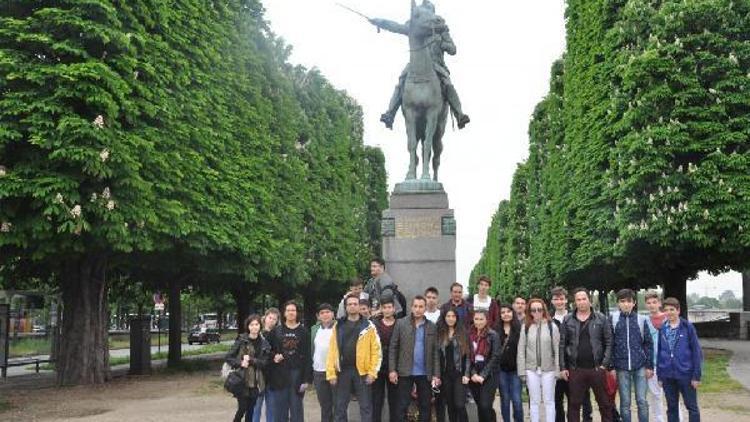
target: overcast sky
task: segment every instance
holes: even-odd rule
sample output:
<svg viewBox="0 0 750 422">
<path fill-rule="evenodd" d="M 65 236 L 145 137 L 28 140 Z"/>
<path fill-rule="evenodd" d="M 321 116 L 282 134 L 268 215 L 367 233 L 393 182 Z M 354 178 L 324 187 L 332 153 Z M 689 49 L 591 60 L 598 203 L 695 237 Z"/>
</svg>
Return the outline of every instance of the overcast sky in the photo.
<svg viewBox="0 0 750 422">
<path fill-rule="evenodd" d="M 472 121 L 463 131 L 449 129 L 445 136 L 440 176 L 456 214 L 457 228 L 457 280 L 465 283 L 484 246 L 488 226 L 500 200 L 509 197 L 512 176 L 517 164 L 527 157 L 529 120 L 535 106 L 548 91 L 550 65 L 565 49 L 564 0 L 483 1 L 477 0 L 434 0 L 438 14 L 445 18 L 457 47 L 457 56 L 446 56 L 453 82 Z M 393 132 L 379 123 L 379 116 L 386 108 L 398 76 L 408 60 L 408 44 L 404 36 L 383 32 L 379 33 L 368 22 L 336 5 L 334 0 L 263 0 L 273 31 L 293 47 L 292 62 L 310 68 L 317 67 L 337 88 L 345 90 L 364 108 L 365 143 L 383 148 L 390 187 L 404 179 L 408 163 L 403 117 L 399 112 Z M 379 17 L 404 22 L 408 19 L 410 0 L 339 0 L 344 4 L 372 17 Z M 704 292 L 709 284 L 699 281 L 689 284 L 689 291 Z M 739 290 L 736 274 L 728 287 Z"/>
</svg>

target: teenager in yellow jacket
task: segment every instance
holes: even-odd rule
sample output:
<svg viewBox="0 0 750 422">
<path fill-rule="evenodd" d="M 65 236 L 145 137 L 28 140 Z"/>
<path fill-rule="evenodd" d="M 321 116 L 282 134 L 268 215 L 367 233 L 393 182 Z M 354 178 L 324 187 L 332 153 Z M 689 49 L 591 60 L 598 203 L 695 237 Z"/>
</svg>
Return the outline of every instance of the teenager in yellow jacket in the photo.
<svg viewBox="0 0 750 422">
<path fill-rule="evenodd" d="M 377 377 L 382 361 L 382 353 L 379 336 L 373 323 L 359 315 L 359 297 L 350 294 L 345 300 L 347 317 L 339 319 L 333 329 L 326 364 L 326 378 L 331 384 L 336 386 L 335 421 L 346 421 L 347 411 L 352 392 L 357 396 L 362 421 L 370 421 L 372 417 L 372 402 L 371 385 Z"/>
</svg>

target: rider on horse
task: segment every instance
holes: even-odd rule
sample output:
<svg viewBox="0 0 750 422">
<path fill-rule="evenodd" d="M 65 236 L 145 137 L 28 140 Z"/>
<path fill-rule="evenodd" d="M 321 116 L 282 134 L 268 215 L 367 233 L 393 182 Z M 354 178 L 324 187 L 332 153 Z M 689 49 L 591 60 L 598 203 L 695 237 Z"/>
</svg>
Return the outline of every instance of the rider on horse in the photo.
<svg viewBox="0 0 750 422">
<path fill-rule="evenodd" d="M 430 13 L 435 16 L 436 26 L 432 38 L 425 47 L 430 49 L 430 54 L 432 58 L 435 71 L 441 84 L 444 98 L 448 101 L 450 107 L 457 121 L 460 130 L 470 121 L 469 116 L 463 113 L 458 95 L 450 79 L 450 73 L 444 61 L 444 53 L 456 55 L 456 47 L 451 37 L 447 26 L 442 18 L 436 15 L 434 6 L 429 0 L 424 0 L 419 7 L 422 12 Z M 381 120 L 388 128 L 392 129 L 395 115 L 401 105 L 404 86 L 408 73 L 408 64 L 399 77 L 399 82 L 394 91 L 387 111 L 381 116 Z M 370 22 L 380 28 L 396 33 L 408 35 L 410 28 L 410 20 L 403 25 L 384 19 L 370 19 Z"/>
</svg>

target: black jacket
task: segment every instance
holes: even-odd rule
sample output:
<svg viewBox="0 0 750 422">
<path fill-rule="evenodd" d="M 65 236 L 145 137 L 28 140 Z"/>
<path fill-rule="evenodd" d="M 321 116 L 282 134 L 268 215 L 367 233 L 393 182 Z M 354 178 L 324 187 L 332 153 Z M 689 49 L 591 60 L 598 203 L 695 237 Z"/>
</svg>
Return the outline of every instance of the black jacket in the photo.
<svg viewBox="0 0 750 422">
<path fill-rule="evenodd" d="M 592 351 L 594 359 L 594 366 L 608 369 L 612 368 L 613 333 L 610 321 L 606 316 L 601 313 L 592 310 L 591 319 L 587 325 L 589 332 Z M 565 316 L 560 328 L 560 370 L 576 369 L 577 365 L 578 350 L 581 326 L 581 322 L 576 318 L 577 310 Z"/>
<path fill-rule="evenodd" d="M 472 364 L 471 374 L 477 374 L 486 379 L 494 375 L 499 367 L 500 361 L 500 353 L 501 349 L 499 336 L 495 330 L 489 328 L 488 335 L 487 333 L 491 354 L 489 359 L 485 361 L 483 368 L 479 371 L 476 365 Z"/>
<path fill-rule="evenodd" d="M 267 377 L 266 371 L 271 359 L 271 347 L 268 341 L 261 335 L 259 337 L 260 343 L 260 350 L 255 350 L 251 359 L 250 363 L 257 371 L 255 372 L 256 376 L 255 384 L 259 386 L 262 391 Z M 241 367 L 242 360 L 242 356 L 248 353 L 249 348 L 253 347 L 250 339 L 246 333 L 239 335 L 225 357 L 225 362 L 229 364 L 233 369 L 237 369 Z M 247 382 L 247 371 L 244 375 Z M 257 379 L 261 377 L 265 379 Z"/>
<path fill-rule="evenodd" d="M 498 325 L 497 330 L 500 341 L 500 349 L 501 347 L 499 367 L 502 371 L 509 372 L 517 372 L 517 350 L 520 336 L 521 324 L 515 317 L 511 323 L 510 333 L 507 337 L 504 331 L 502 322 Z"/>
<path fill-rule="evenodd" d="M 455 368 L 457 369 L 461 376 L 469 377 L 471 368 L 470 358 L 469 354 L 463 354 L 462 355 L 458 341 L 455 337 L 451 340 L 453 343 L 453 352 L 452 356 L 447 356 L 447 349 L 445 344 L 440 344 L 439 346 L 440 368 L 441 378 L 445 375 L 447 366 L 448 359 L 452 360 Z M 469 341 L 467 337 L 466 341 Z"/>
</svg>

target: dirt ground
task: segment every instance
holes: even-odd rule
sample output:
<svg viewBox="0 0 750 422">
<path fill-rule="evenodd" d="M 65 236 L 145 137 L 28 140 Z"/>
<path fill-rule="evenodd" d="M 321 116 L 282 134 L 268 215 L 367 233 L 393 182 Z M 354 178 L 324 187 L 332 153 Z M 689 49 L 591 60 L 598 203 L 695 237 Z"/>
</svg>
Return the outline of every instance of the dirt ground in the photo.
<svg viewBox="0 0 750 422">
<path fill-rule="evenodd" d="M 32 390 L 3 392 L 1 400 L 7 401 L 11 409 L 0 410 L 0 421 L 74 421 L 78 422 L 139 421 L 198 421 L 202 422 L 229 421 L 233 418 L 236 401 L 223 391 L 216 371 L 184 374 L 118 378 L 106 385 L 97 387 L 51 388 Z M 745 391 L 737 393 L 716 395 L 699 395 L 703 420 L 725 422 L 750 421 L 750 392 Z M 317 402 L 313 393 L 308 393 L 305 400 L 307 422 L 319 421 Z M 350 410 L 356 409 L 355 402 Z"/>
</svg>

